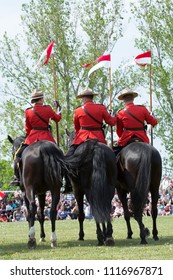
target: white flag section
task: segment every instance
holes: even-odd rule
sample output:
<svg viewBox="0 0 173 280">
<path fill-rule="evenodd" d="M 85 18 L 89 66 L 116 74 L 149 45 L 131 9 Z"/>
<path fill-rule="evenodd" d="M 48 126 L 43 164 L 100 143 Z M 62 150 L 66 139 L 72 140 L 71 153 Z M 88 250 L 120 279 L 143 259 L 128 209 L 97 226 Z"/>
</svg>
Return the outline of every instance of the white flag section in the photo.
<svg viewBox="0 0 173 280">
<path fill-rule="evenodd" d="M 88 73 L 88 78 L 91 74 L 92 73 L 100 68 L 105 67 L 109 68 L 110 66 L 110 61 L 100 61 L 100 62 L 91 68 Z"/>
<path fill-rule="evenodd" d="M 142 57 L 144 58 L 140 58 L 136 59 L 135 57 L 135 63 L 140 65 L 144 65 L 151 64 L 151 57 Z"/>
<path fill-rule="evenodd" d="M 130 66 L 136 64 L 140 66 L 145 66 L 151 64 L 151 51 L 149 51 L 138 55 L 132 60 L 123 65 L 122 68 L 123 69 L 128 66 Z"/>
</svg>

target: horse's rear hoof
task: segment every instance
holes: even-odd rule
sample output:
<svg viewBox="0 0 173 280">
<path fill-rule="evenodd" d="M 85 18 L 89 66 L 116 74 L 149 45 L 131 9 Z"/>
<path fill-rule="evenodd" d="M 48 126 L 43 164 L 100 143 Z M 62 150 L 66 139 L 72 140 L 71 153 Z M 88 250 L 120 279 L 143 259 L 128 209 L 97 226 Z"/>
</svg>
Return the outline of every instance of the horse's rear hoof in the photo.
<svg viewBox="0 0 173 280">
<path fill-rule="evenodd" d="M 114 246 L 115 245 L 115 241 L 114 241 L 113 237 L 109 237 L 111 238 L 106 238 L 105 245 L 108 246 Z"/>
<path fill-rule="evenodd" d="M 78 240 L 79 241 L 84 241 L 84 238 L 83 237 L 79 237 Z"/>
<path fill-rule="evenodd" d="M 42 242 L 46 242 L 45 238 L 40 238 L 39 242 L 41 243 Z"/>
<path fill-rule="evenodd" d="M 28 249 L 30 249 L 31 250 L 36 248 L 36 239 L 34 238 L 35 239 L 30 239 L 28 242 Z"/>
<path fill-rule="evenodd" d="M 127 236 L 127 239 L 132 239 L 132 236 Z"/>
<path fill-rule="evenodd" d="M 141 240 L 140 244 L 145 245 L 149 243 L 145 240 Z"/>
<path fill-rule="evenodd" d="M 58 247 L 57 241 L 52 241 L 51 244 L 51 248 L 55 248 Z"/>
<path fill-rule="evenodd" d="M 152 238 L 156 241 L 160 240 L 159 239 L 159 238 L 160 237 L 156 236 Z"/>
<path fill-rule="evenodd" d="M 98 246 L 103 246 L 105 244 L 104 241 L 98 241 L 97 247 Z"/>
</svg>

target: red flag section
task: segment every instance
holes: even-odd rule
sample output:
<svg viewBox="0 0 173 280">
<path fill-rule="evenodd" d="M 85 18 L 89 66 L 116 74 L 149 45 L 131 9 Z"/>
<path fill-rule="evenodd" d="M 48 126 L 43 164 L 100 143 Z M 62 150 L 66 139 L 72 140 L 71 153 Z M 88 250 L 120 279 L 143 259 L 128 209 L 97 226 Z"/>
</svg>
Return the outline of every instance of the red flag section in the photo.
<svg viewBox="0 0 173 280">
<path fill-rule="evenodd" d="M 148 52 L 145 52 L 136 56 L 134 60 L 135 60 L 135 63 L 141 66 L 145 66 L 149 64 L 151 64 L 151 51 L 146 51 Z"/>
<path fill-rule="evenodd" d="M 46 50 L 45 51 L 46 60 L 45 60 L 43 64 L 47 64 L 50 58 L 51 53 L 52 54 L 54 42 L 53 40 L 48 46 Z"/>
<path fill-rule="evenodd" d="M 4 193 L 0 191 L 0 200 L 2 200 L 5 196 L 5 194 Z"/>
</svg>

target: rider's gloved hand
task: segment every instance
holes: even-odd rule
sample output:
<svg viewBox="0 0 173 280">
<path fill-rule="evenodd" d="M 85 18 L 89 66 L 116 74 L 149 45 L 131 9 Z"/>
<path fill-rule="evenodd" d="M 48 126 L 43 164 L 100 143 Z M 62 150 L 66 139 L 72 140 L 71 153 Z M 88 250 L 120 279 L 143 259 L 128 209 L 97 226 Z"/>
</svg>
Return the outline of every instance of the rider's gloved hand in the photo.
<svg viewBox="0 0 173 280">
<path fill-rule="evenodd" d="M 109 110 L 109 114 L 112 116 L 115 116 L 116 115 L 114 111 L 113 113 L 113 110 Z"/>
<path fill-rule="evenodd" d="M 61 106 L 58 101 L 54 101 L 53 106 L 55 107 L 56 111 L 57 114 L 61 114 L 62 109 Z"/>
</svg>

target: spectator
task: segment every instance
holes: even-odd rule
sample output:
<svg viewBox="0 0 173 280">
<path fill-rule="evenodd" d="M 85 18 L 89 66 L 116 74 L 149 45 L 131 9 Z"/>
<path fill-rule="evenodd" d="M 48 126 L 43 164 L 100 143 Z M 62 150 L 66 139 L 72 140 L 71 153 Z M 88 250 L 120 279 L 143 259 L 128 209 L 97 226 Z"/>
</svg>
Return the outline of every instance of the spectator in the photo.
<svg viewBox="0 0 173 280">
<path fill-rule="evenodd" d="M 91 208 L 89 204 L 86 204 L 84 211 L 85 215 L 85 219 L 93 219 Z"/>
<path fill-rule="evenodd" d="M 45 218 L 45 220 L 50 220 L 50 207 L 45 206 L 44 212 Z"/>
<path fill-rule="evenodd" d="M 71 213 L 69 213 L 70 218 L 73 219 L 77 219 L 79 212 L 77 201 L 72 209 L 71 208 Z"/>
<path fill-rule="evenodd" d="M 24 217 L 20 207 L 18 206 L 14 212 L 13 213 L 13 220 L 11 221 L 15 222 L 18 222 L 23 220 L 23 216 Z"/>
<path fill-rule="evenodd" d="M 118 218 L 123 216 L 124 214 L 124 212 L 121 202 L 117 202 L 114 212 L 112 216 L 116 218 L 117 216 Z"/>
<path fill-rule="evenodd" d="M 6 206 L 6 211 L 11 210 L 9 211 L 13 210 L 12 203 L 12 202 L 13 201 L 9 200 Z"/>
<path fill-rule="evenodd" d="M 60 207 L 58 211 L 57 212 L 57 220 L 65 220 L 66 219 L 68 215 L 66 211 L 65 210 L 64 202 L 63 202 Z"/>
<path fill-rule="evenodd" d="M 2 211 L 1 215 L 0 213 L 0 222 L 7 222 L 6 212 L 5 211 Z"/>
</svg>

